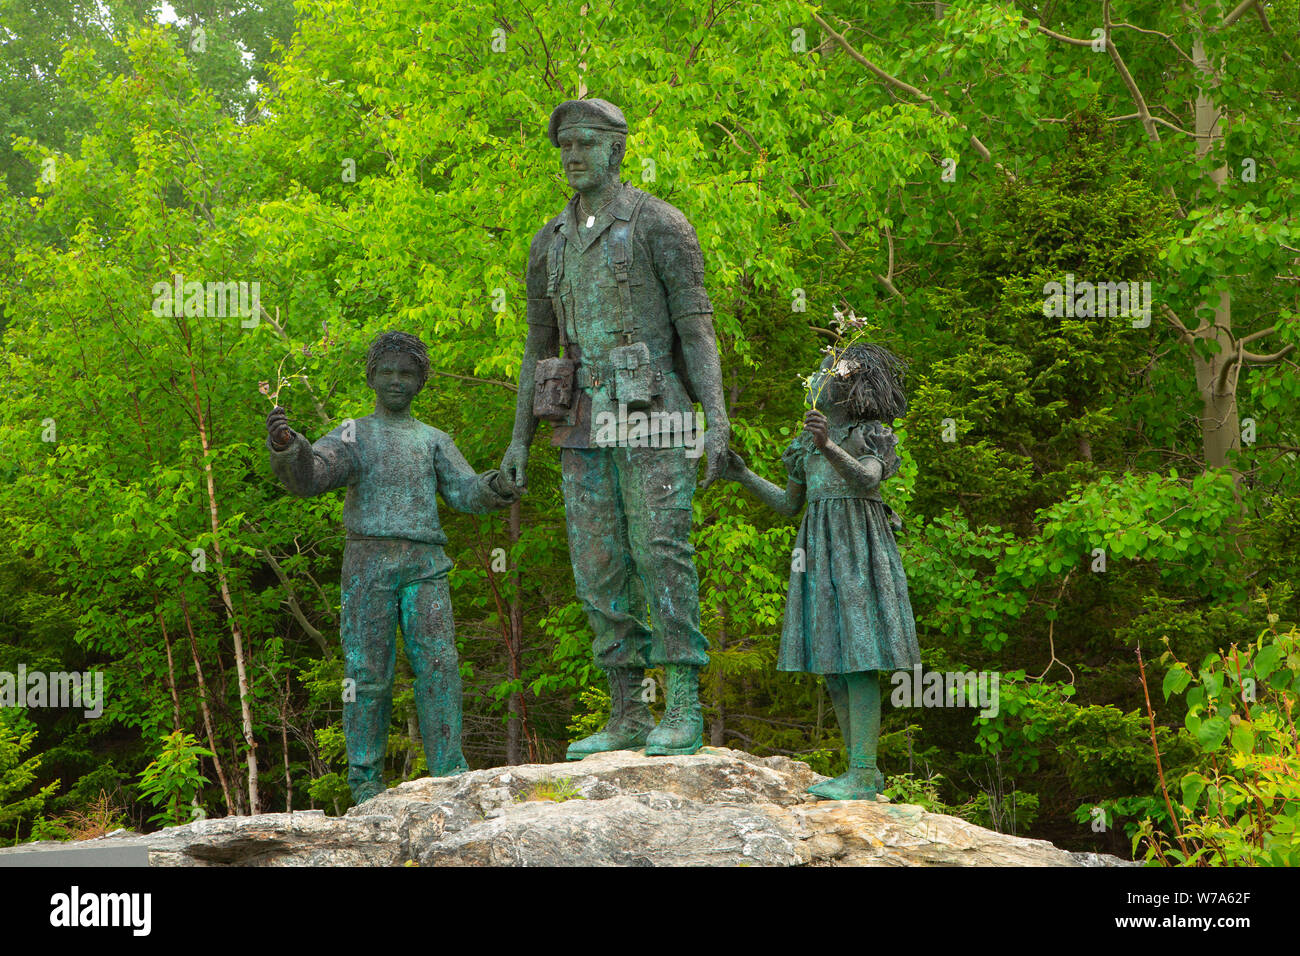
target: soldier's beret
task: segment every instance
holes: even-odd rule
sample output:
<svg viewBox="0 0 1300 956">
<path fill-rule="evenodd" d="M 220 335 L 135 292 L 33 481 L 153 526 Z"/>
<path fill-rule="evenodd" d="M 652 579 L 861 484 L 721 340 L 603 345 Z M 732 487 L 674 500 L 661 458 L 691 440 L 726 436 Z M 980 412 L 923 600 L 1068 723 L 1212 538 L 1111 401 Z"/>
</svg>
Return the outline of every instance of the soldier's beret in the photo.
<svg viewBox="0 0 1300 956">
<path fill-rule="evenodd" d="M 593 98 L 594 99 L 571 100 L 563 102 L 556 107 L 551 115 L 548 126 L 548 136 L 553 145 L 558 147 L 558 135 L 561 129 L 572 126 L 579 126 L 599 130 L 616 132 L 626 134 L 629 130 L 623 114 L 617 106 L 605 100 Z"/>
</svg>

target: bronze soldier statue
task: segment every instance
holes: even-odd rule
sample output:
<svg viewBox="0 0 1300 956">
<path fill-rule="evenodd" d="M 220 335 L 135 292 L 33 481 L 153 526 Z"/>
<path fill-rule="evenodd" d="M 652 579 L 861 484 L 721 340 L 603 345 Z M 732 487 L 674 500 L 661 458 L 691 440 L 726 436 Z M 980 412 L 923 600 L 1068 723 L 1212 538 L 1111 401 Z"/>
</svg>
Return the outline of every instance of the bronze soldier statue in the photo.
<svg viewBox="0 0 1300 956">
<path fill-rule="evenodd" d="M 528 333 L 512 440 L 500 466 L 503 476 L 523 488 L 529 447 L 540 418 L 555 422 L 552 444 L 560 447 L 566 517 L 576 587 L 594 633 L 593 656 L 608 678 L 612 712 L 604 729 L 569 746 L 567 758 L 644 746 L 648 755 L 691 754 L 703 745 L 703 726 L 698 696 L 699 671 L 708 661 L 708 644 L 700 629 L 698 583 L 690 537 L 695 476 L 701 444 L 707 460 L 703 488 L 724 473 L 730 428 L 722 398 L 720 366 L 709 299 L 703 285 L 704 262 L 694 230 L 678 208 L 619 180 L 628 126 L 619 108 L 602 99 L 567 101 L 555 108 L 547 130 L 575 196 L 532 238 L 527 271 Z M 646 666 L 664 665 L 667 677 L 665 716 L 656 727 L 641 691 Z M 701 404 L 708 427 L 701 437 L 693 402 Z"/>
</svg>

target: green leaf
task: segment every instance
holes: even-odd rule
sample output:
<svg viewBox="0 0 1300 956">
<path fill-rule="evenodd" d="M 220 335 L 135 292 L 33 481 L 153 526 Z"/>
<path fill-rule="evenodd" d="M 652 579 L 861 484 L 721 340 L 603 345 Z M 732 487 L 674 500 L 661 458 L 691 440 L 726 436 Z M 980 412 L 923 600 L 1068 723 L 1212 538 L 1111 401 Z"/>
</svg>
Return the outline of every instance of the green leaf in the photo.
<svg viewBox="0 0 1300 956">
<path fill-rule="evenodd" d="M 1200 773 L 1190 772 L 1181 779 L 1182 803 L 1190 809 L 1194 810 L 1204 789 L 1205 783 L 1204 777 Z"/>
<path fill-rule="evenodd" d="M 1231 739 L 1233 749 L 1239 753 L 1250 754 L 1254 751 L 1255 734 L 1246 723 L 1242 721 L 1232 729 Z"/>
<path fill-rule="evenodd" d="M 1282 648 L 1276 644 L 1272 644 L 1262 649 L 1257 655 L 1253 663 L 1253 671 L 1258 679 L 1265 679 L 1275 670 L 1282 653 Z"/>
<path fill-rule="evenodd" d="M 1167 701 L 1172 694 L 1181 693 L 1188 685 L 1192 679 L 1190 672 L 1181 667 L 1175 667 L 1166 674 L 1162 686 L 1164 697 Z"/>
<path fill-rule="evenodd" d="M 1214 751 L 1220 748 L 1228 734 L 1229 726 L 1227 718 L 1216 716 L 1207 719 L 1202 722 L 1196 732 L 1197 740 L 1205 751 Z"/>
</svg>

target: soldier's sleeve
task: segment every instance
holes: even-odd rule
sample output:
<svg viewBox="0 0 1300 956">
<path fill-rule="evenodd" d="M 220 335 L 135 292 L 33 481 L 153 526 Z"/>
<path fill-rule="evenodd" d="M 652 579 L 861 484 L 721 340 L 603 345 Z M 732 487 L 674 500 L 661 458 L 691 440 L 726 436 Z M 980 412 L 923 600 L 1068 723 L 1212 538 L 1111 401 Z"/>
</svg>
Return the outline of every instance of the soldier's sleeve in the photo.
<svg viewBox="0 0 1300 956">
<path fill-rule="evenodd" d="M 552 303 L 546 294 L 548 278 L 548 254 L 552 236 L 552 224 L 550 222 L 534 236 L 530 246 L 526 277 L 527 310 L 526 314 L 528 325 L 556 327 L 556 320 Z"/>
<path fill-rule="evenodd" d="M 712 307 L 704 285 L 704 261 L 695 230 L 680 211 L 665 203 L 655 203 L 653 207 L 642 211 L 642 216 L 649 219 L 647 237 L 656 274 L 667 292 L 669 313 L 673 322 L 691 315 L 712 314 Z"/>
<path fill-rule="evenodd" d="M 501 493 L 504 488 L 499 470 L 495 469 L 482 473 L 476 473 L 448 435 L 440 434 L 435 443 L 435 465 L 439 491 L 448 505 L 454 510 L 467 513 L 483 514 L 511 505 L 513 497 Z"/>
<path fill-rule="evenodd" d="M 312 444 L 302 435 L 294 430 L 292 443 L 285 450 L 278 450 L 272 445 L 268 436 L 267 443 L 272 470 L 290 493 L 300 497 L 309 497 L 349 484 L 359 472 L 359 460 L 355 441 L 342 441 L 341 429 L 336 429 Z"/>
</svg>

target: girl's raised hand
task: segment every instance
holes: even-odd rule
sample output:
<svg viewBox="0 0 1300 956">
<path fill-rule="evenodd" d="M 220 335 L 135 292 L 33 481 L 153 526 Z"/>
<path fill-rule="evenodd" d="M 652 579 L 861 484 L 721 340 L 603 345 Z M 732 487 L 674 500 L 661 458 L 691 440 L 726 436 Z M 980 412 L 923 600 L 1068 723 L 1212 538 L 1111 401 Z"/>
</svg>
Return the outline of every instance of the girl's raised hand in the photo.
<svg viewBox="0 0 1300 956">
<path fill-rule="evenodd" d="M 815 446 L 820 449 L 825 448 L 828 443 L 827 419 L 825 415 L 816 409 L 809 409 L 805 415 L 804 421 L 805 429 L 809 434 Z"/>
</svg>

